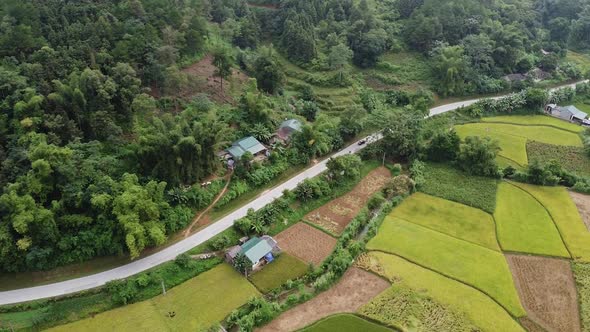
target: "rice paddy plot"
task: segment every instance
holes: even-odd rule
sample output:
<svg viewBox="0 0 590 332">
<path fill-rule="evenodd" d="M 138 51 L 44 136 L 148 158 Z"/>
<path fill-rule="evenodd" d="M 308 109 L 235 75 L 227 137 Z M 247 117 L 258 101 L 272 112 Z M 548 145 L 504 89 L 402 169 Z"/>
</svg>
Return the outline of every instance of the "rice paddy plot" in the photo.
<svg viewBox="0 0 590 332">
<path fill-rule="evenodd" d="M 564 187 L 550 187 L 538 186 L 514 182 L 511 183 L 526 191 L 541 203 L 549 213 L 556 225 L 566 246 L 574 259 L 586 262 L 590 262 L 590 233 L 583 222 L 581 217 L 575 204 Z"/>
<path fill-rule="evenodd" d="M 415 291 L 429 297 L 458 314 L 462 314 L 483 331 L 490 332 L 502 331 L 507 332 L 525 331 L 522 327 L 516 322 L 504 308 L 483 293 L 474 288 L 417 265 L 397 256 L 381 252 L 371 252 L 360 257 L 356 264 L 361 267 L 388 278 L 396 283 L 400 283 L 409 287 Z"/>
<path fill-rule="evenodd" d="M 410 261 L 443 274 L 472 286 L 487 294 L 503 306 L 513 315 L 517 317 L 525 316 L 525 312 L 520 302 L 505 258 L 502 253 L 476 245 L 412 223 L 401 220 L 390 214 L 384 221 L 377 234 L 367 245 L 368 250 L 377 250 L 398 255 Z"/>
<path fill-rule="evenodd" d="M 429 228 L 454 237 L 486 247 L 493 250 L 500 251 L 496 238 L 496 234 L 494 221 L 491 215 L 481 210 L 440 198 L 420 193 L 416 193 L 404 200 L 402 204 L 395 208 L 393 215 L 404 220 Z"/>
<path fill-rule="evenodd" d="M 301 332 L 322 332 L 345 331 L 381 332 L 391 332 L 392 330 L 383 326 L 373 323 L 351 314 L 337 314 L 321 320 L 301 330 Z"/>
<path fill-rule="evenodd" d="M 582 126 L 558 119 L 554 117 L 545 115 L 508 115 L 504 116 L 485 117 L 481 119 L 482 122 L 497 123 L 504 123 L 520 125 L 535 125 L 555 127 L 561 129 L 570 131 L 578 133 L 584 131 L 584 128 Z"/>
<path fill-rule="evenodd" d="M 169 331 L 192 330 L 205 330 L 224 318 L 234 309 L 244 304 L 252 297 L 260 295 L 254 286 L 249 283 L 244 277 L 227 264 L 222 264 L 168 291 L 166 295 L 161 295 L 149 300 L 133 304 L 102 313 L 93 317 L 51 329 L 51 331 Z"/>
<path fill-rule="evenodd" d="M 498 239 L 503 250 L 510 251 L 545 255 L 563 257 L 569 257 L 569 254 L 551 217 L 542 205 L 533 197 L 525 191 L 507 182 L 503 182 L 499 184 L 497 196 L 497 204 L 494 216 L 497 224 L 498 234 Z"/>
</svg>

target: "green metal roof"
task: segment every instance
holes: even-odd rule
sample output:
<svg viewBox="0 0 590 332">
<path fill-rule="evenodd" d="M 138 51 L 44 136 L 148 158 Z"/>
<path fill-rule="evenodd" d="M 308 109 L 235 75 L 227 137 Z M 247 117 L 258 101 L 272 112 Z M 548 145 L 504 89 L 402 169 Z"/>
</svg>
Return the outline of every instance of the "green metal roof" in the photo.
<svg viewBox="0 0 590 332">
<path fill-rule="evenodd" d="M 268 242 L 258 237 L 254 237 L 242 245 L 241 253 L 247 257 L 253 263 L 258 261 L 267 254 L 272 251 L 272 247 L 268 243 Z"/>
<path fill-rule="evenodd" d="M 279 128 L 289 128 L 292 130 L 301 131 L 302 124 L 299 120 L 295 119 L 290 119 L 283 122 L 282 122 Z"/>
<path fill-rule="evenodd" d="M 254 137 L 251 136 L 244 138 L 233 143 L 231 147 L 226 150 L 234 157 L 239 159 L 243 154 L 247 151 L 253 154 L 253 155 L 265 150 L 267 149 L 257 140 Z"/>
</svg>

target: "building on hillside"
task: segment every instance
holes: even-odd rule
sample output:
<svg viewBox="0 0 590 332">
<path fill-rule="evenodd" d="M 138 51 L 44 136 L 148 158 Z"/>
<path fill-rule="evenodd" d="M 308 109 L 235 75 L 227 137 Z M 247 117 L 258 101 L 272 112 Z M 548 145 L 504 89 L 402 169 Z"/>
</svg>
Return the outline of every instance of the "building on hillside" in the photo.
<svg viewBox="0 0 590 332">
<path fill-rule="evenodd" d="M 558 106 L 555 104 L 548 104 L 545 108 L 545 112 L 550 115 L 554 117 L 562 119 L 568 121 L 583 124 L 588 115 L 572 105 L 566 106 Z"/>
<path fill-rule="evenodd" d="M 528 78 L 527 77 L 525 74 L 516 73 L 514 74 L 510 74 L 503 76 L 503 79 L 506 81 L 511 83 L 524 81 Z"/>
<path fill-rule="evenodd" d="M 263 160 L 267 158 L 269 152 L 267 148 L 255 138 L 251 136 L 249 136 L 234 142 L 231 147 L 230 147 L 218 154 L 220 158 L 228 161 L 228 166 L 233 169 L 234 162 L 240 159 L 246 152 L 250 152 L 254 156 L 254 160 L 259 161 Z"/>
<path fill-rule="evenodd" d="M 291 137 L 294 132 L 300 132 L 303 125 L 300 120 L 294 119 L 288 119 L 283 121 L 276 132 L 271 140 L 271 144 L 272 143 L 280 142 L 284 144 L 288 143 Z"/>
<path fill-rule="evenodd" d="M 225 256 L 227 262 L 233 265 L 235 258 L 241 254 L 248 258 L 248 259 L 252 264 L 252 270 L 254 271 L 271 262 L 274 260 L 274 256 L 280 253 L 280 249 L 276 241 L 271 237 L 267 235 L 264 235 L 260 237 L 254 237 L 247 241 L 241 245 L 234 246 L 228 249 Z"/>
</svg>

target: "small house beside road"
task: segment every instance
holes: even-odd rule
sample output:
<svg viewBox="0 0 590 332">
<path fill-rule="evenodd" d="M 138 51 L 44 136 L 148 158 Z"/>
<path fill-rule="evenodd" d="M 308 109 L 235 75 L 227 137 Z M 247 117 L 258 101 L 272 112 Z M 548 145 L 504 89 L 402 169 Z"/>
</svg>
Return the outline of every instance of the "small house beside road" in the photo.
<svg viewBox="0 0 590 332">
<path fill-rule="evenodd" d="M 280 253 L 280 249 L 276 241 L 271 237 L 267 235 L 264 235 L 260 237 L 253 237 L 242 245 L 234 246 L 228 249 L 225 256 L 226 260 L 229 263 L 233 265 L 235 258 L 239 255 L 244 255 L 252 264 L 251 268 L 254 272 L 266 264 L 271 262 L 274 260 L 274 256 Z"/>
<path fill-rule="evenodd" d="M 550 115 L 554 117 L 562 119 L 567 121 L 574 122 L 582 124 L 585 120 L 587 118 L 588 114 L 580 110 L 573 105 L 565 106 L 558 106 L 555 104 L 548 104 L 545 108 L 545 112 Z"/>
</svg>

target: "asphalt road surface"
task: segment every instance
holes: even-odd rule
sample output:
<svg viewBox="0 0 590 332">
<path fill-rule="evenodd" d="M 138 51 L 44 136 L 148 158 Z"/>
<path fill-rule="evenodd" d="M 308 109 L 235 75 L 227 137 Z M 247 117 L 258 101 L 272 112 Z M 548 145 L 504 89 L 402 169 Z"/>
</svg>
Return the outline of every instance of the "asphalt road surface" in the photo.
<svg viewBox="0 0 590 332">
<path fill-rule="evenodd" d="M 156 253 L 149 256 L 110 270 L 87 276 L 56 283 L 8 291 L 0 292 L 0 305 L 16 303 L 64 295 L 90 289 L 101 286 L 110 281 L 124 278 L 134 275 L 163 263 L 174 259 L 180 254 L 186 252 L 232 226 L 234 221 L 246 215 L 249 209 L 258 210 L 282 195 L 283 190 L 292 190 L 305 179 L 314 177 L 326 170 L 327 159 L 310 167 L 283 183 L 263 193 L 254 200 L 229 214 L 202 230 Z M 481 98 L 453 103 L 436 107 L 430 110 L 430 116 L 440 114 L 477 103 Z M 364 148 L 367 144 L 358 145 L 358 141 L 332 155 L 335 157 L 357 152 Z M 381 134 L 377 133 L 367 137 L 368 143 L 381 139 Z M 574 88 L 577 83 L 565 85 L 557 88 L 569 86 Z M 493 99 L 503 98 L 498 96 Z"/>
</svg>

